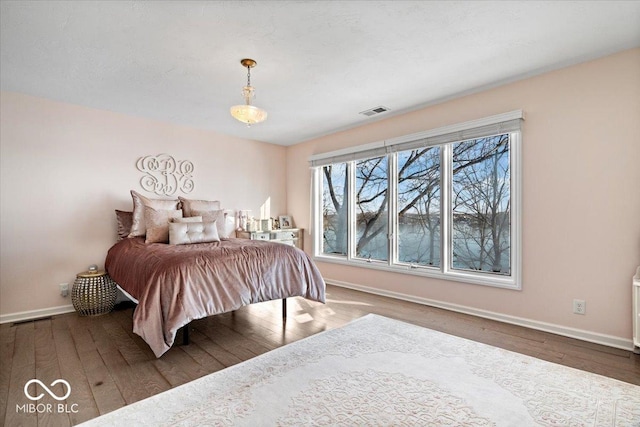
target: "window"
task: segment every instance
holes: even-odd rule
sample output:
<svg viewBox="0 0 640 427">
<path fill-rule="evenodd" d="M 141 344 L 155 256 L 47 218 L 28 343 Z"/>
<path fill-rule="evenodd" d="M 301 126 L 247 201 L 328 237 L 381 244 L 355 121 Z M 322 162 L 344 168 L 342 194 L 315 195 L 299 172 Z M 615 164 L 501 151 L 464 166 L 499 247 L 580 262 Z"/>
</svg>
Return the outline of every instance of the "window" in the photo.
<svg viewBox="0 0 640 427">
<path fill-rule="evenodd" d="M 387 170 L 388 156 L 355 161 L 355 175 L 356 241 L 355 253 L 356 257 L 361 258 L 385 261 L 389 259 L 388 242 L 388 174 Z"/>
<path fill-rule="evenodd" d="M 348 200 L 347 187 L 347 169 L 346 164 L 342 163 L 323 167 L 322 218 L 323 222 L 322 229 L 323 240 L 322 253 L 326 254 L 347 256 L 347 238 L 348 234 L 347 223 L 347 204 Z"/>
<path fill-rule="evenodd" d="M 314 256 L 321 260 L 515 289 L 520 289 L 519 157 L 521 110 L 476 121 L 407 136 L 398 139 L 312 157 L 311 162 L 314 172 Z"/>
<path fill-rule="evenodd" d="M 504 134 L 454 144 L 452 152 L 452 234 L 451 238 L 452 256 L 452 269 L 489 272 L 510 275 L 510 194 L 509 135 Z"/>
<path fill-rule="evenodd" d="M 440 237 L 441 216 L 440 209 L 441 152 L 439 147 L 429 147 L 423 149 L 399 152 L 397 156 L 397 168 L 398 172 L 397 185 L 397 212 L 396 217 L 398 240 L 398 262 L 412 265 L 435 266 L 440 266 L 441 262 L 440 251 Z"/>
</svg>

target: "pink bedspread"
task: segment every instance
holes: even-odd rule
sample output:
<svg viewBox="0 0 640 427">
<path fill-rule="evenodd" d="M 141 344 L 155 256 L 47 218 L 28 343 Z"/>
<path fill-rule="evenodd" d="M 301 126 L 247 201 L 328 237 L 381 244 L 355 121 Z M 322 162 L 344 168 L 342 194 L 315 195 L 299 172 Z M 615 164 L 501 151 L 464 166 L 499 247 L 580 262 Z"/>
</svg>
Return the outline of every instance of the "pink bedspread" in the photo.
<svg viewBox="0 0 640 427">
<path fill-rule="evenodd" d="M 133 317 L 133 331 L 144 339 L 158 357 L 165 353 L 173 344 L 177 330 L 192 320 L 235 310 L 248 304 L 297 296 L 320 302 L 325 302 L 325 284 L 316 266 L 306 253 L 294 247 L 276 243 L 238 239 L 224 240 L 220 242 L 185 245 L 145 244 L 143 237 L 120 240 L 109 250 L 105 263 L 106 271 L 125 291 L 139 301 Z"/>
</svg>

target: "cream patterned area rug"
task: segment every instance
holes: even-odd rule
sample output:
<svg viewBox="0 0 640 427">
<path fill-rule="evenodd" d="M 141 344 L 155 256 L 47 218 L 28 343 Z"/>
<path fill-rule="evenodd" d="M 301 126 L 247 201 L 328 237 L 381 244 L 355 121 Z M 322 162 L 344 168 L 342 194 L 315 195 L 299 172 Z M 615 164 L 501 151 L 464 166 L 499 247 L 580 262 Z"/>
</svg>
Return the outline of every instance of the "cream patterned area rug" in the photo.
<svg viewBox="0 0 640 427">
<path fill-rule="evenodd" d="M 85 423 L 90 426 L 166 426 L 170 425 L 201 426 L 233 425 L 244 426 L 533 426 L 640 426 L 640 387 L 402 322 L 374 315 L 368 315 L 345 326 L 304 339 L 115 411 Z"/>
</svg>

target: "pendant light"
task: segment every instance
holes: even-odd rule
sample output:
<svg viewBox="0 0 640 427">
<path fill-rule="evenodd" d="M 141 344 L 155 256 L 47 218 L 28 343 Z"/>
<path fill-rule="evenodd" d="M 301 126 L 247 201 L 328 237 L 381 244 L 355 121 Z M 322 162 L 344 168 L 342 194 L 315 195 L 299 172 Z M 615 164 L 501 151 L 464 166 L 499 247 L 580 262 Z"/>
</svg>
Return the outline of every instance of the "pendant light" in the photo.
<svg viewBox="0 0 640 427">
<path fill-rule="evenodd" d="M 256 60 L 244 58 L 240 61 L 243 67 L 247 67 L 247 85 L 243 87 L 242 93 L 245 103 L 243 104 L 233 106 L 230 108 L 230 112 L 233 117 L 241 122 L 246 123 L 249 128 L 253 124 L 263 122 L 267 117 L 267 112 L 261 108 L 251 105 L 251 98 L 254 97 L 254 89 L 251 85 L 250 76 L 250 70 L 257 65 Z"/>
</svg>

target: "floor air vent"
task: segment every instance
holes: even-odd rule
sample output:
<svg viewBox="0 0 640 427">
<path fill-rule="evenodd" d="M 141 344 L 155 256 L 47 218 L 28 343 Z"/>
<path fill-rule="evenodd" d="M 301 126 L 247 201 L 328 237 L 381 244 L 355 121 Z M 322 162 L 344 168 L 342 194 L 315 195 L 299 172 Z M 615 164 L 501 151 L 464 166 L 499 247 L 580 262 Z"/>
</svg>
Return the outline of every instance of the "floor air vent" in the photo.
<svg viewBox="0 0 640 427">
<path fill-rule="evenodd" d="M 379 106 L 374 108 L 360 112 L 359 114 L 361 114 L 367 116 L 371 116 L 375 115 L 389 111 L 389 108 L 383 106 Z"/>
</svg>

